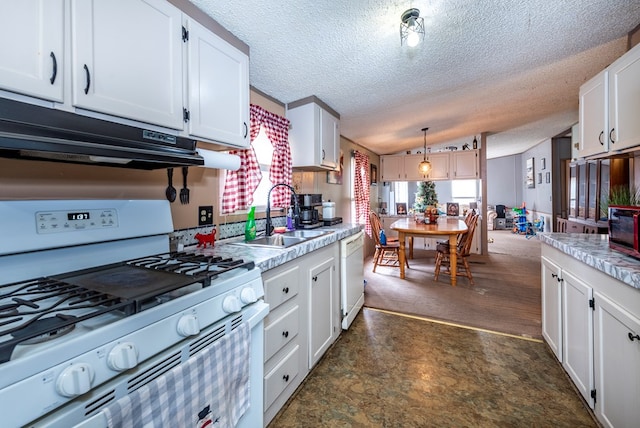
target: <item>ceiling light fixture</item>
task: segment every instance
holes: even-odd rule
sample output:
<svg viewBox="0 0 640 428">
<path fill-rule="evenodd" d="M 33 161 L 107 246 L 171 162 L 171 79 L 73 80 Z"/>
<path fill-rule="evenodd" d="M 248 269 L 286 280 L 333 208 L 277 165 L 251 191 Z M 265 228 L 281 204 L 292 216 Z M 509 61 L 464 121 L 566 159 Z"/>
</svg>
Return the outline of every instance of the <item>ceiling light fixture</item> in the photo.
<svg viewBox="0 0 640 428">
<path fill-rule="evenodd" d="M 424 132 L 424 144 L 423 161 L 421 162 L 420 163 L 418 168 L 420 173 L 423 175 L 427 175 L 431 170 L 431 164 L 430 162 L 426 160 L 426 131 L 430 128 L 426 127 L 421 130 Z"/>
<path fill-rule="evenodd" d="M 412 8 L 405 11 L 401 16 L 400 31 L 401 41 L 401 45 L 405 44 L 410 47 L 416 47 L 424 38 L 425 33 L 424 24 L 424 20 L 419 15 L 419 10 L 416 8 Z"/>
</svg>

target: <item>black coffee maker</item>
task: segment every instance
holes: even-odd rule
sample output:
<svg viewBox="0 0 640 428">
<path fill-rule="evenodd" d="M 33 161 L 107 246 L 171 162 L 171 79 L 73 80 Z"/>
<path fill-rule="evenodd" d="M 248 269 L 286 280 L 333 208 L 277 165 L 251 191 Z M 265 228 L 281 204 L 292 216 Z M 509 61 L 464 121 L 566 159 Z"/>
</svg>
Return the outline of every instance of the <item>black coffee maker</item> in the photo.
<svg viewBox="0 0 640 428">
<path fill-rule="evenodd" d="M 322 206 L 322 194 L 298 194 L 298 204 L 300 208 L 300 228 L 313 228 L 322 226 L 322 222 L 320 221 L 319 214 L 317 207 Z"/>
</svg>

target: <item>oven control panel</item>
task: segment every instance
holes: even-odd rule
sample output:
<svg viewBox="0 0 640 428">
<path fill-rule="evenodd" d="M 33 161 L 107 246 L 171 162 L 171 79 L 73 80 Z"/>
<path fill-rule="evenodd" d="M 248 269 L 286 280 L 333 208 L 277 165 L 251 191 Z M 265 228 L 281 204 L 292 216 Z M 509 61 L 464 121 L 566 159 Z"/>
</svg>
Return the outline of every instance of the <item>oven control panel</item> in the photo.
<svg viewBox="0 0 640 428">
<path fill-rule="evenodd" d="M 35 214 L 36 219 L 37 233 L 42 234 L 59 233 L 97 229 L 114 228 L 118 227 L 118 215 L 116 209 L 93 209 L 66 211 L 65 210 L 55 211 L 40 211 Z"/>
</svg>

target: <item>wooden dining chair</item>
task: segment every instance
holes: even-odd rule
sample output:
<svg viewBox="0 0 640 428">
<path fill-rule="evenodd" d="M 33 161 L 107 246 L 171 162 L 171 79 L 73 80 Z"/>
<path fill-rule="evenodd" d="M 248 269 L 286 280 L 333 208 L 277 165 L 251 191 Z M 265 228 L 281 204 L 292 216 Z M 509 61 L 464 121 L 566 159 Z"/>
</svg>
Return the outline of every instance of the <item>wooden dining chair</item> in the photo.
<svg viewBox="0 0 640 428">
<path fill-rule="evenodd" d="M 471 246 L 479 215 L 473 213 L 467 224 L 468 230 L 459 236 L 457 247 L 457 261 L 456 265 L 457 269 L 457 276 L 463 276 L 467 277 L 471 285 L 475 285 L 473 279 L 468 261 L 468 258 L 471 252 Z M 449 243 L 439 243 L 436 248 L 436 254 L 434 278 L 437 282 L 442 266 L 446 269 L 444 273 L 451 274 Z"/>
<path fill-rule="evenodd" d="M 400 267 L 399 254 L 399 242 L 397 238 L 387 238 L 387 243 L 383 246 L 380 241 L 380 232 L 383 228 L 382 223 L 377 213 L 371 211 L 369 215 L 373 237 L 375 244 L 375 250 L 373 258 L 373 272 L 376 272 L 377 265 L 378 266 Z M 409 266 L 408 261 L 405 257 L 405 262 L 407 269 Z"/>
<path fill-rule="evenodd" d="M 583 233 L 597 234 L 598 232 L 598 228 L 597 226 L 585 225 L 583 227 Z"/>
</svg>

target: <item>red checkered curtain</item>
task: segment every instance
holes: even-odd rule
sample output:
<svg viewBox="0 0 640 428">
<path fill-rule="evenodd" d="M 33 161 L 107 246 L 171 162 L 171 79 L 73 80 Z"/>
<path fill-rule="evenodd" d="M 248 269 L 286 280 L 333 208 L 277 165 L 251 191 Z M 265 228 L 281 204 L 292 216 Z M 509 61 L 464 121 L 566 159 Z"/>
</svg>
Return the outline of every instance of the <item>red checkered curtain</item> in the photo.
<svg viewBox="0 0 640 428">
<path fill-rule="evenodd" d="M 272 113 L 257 105 L 250 105 L 250 139 L 252 143 L 258 135 L 262 126 L 274 148 L 269 175 L 270 180 L 274 184 L 280 183 L 291 184 L 292 180 L 292 165 L 290 149 L 288 139 L 289 120 L 285 118 Z M 253 202 L 253 195 L 262 178 L 262 174 L 253 147 L 246 150 L 234 150 L 229 153 L 239 155 L 241 159 L 240 168 L 236 171 L 227 171 L 222 203 L 222 213 L 230 213 L 240 209 L 248 209 Z M 271 206 L 276 207 L 288 207 L 290 203 L 290 190 L 283 185 L 273 190 L 271 197 Z"/>
<path fill-rule="evenodd" d="M 366 154 L 356 151 L 355 150 L 354 187 L 356 223 L 358 224 L 362 224 L 366 227 L 364 229 L 366 234 L 371 237 L 371 226 L 369 218 L 370 204 L 370 184 L 369 169 L 370 167 L 369 158 Z"/>
<path fill-rule="evenodd" d="M 253 193 L 258 186 L 262 178 L 262 174 L 253 146 L 245 150 L 233 150 L 228 153 L 240 156 L 240 168 L 236 171 L 226 171 L 224 191 L 222 201 L 222 213 L 232 213 L 240 209 L 245 209 L 251 206 L 253 202 Z M 255 136 L 251 131 L 251 140 L 253 140 L 257 134 Z"/>
<path fill-rule="evenodd" d="M 259 120 L 261 125 L 274 148 L 269 173 L 269 178 L 274 185 L 281 183 L 291 185 L 292 181 L 292 163 L 290 147 L 288 140 L 288 132 L 290 120 L 267 111 L 259 106 L 251 105 L 252 116 Z M 271 206 L 286 208 L 291 205 L 291 192 L 289 188 L 280 185 L 271 192 Z"/>
</svg>

